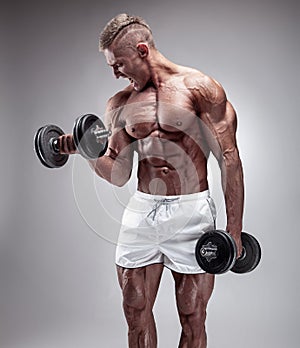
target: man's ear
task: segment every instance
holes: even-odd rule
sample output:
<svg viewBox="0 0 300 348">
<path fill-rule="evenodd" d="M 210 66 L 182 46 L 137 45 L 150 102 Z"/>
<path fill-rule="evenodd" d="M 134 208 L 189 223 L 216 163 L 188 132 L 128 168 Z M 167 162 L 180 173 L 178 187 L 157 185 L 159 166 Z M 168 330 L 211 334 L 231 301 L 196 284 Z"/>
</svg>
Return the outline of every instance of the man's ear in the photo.
<svg viewBox="0 0 300 348">
<path fill-rule="evenodd" d="M 137 45 L 137 49 L 139 54 L 141 58 L 144 58 L 148 56 L 149 52 L 149 48 L 147 44 L 145 43 L 138 43 Z"/>
</svg>

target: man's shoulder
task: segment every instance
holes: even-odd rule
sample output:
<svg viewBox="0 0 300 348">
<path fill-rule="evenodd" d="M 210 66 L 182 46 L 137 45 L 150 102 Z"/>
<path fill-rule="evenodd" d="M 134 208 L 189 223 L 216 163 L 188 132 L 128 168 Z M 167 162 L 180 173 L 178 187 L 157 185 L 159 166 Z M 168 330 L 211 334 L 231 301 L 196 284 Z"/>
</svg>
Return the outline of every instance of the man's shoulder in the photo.
<svg viewBox="0 0 300 348">
<path fill-rule="evenodd" d="M 132 86 L 131 85 L 124 88 L 124 89 L 118 92 L 109 99 L 107 105 L 108 103 L 107 107 L 108 111 L 112 111 L 113 110 L 121 107 L 125 105 L 128 99 L 134 90 Z"/>
<path fill-rule="evenodd" d="M 120 118 L 120 112 L 121 108 L 125 105 L 133 90 L 133 86 L 128 86 L 122 90 L 118 92 L 108 100 L 106 108 L 105 118 L 105 122 L 107 129 L 112 129 L 112 127 L 122 127 L 124 126 L 124 122 L 125 121 Z"/>
<path fill-rule="evenodd" d="M 188 89 L 195 95 L 213 103 L 218 103 L 224 101 L 226 98 L 225 92 L 223 88 L 220 83 L 213 78 L 207 75 L 200 71 L 193 68 L 186 68 L 183 70 L 184 78 L 184 83 L 187 89 Z"/>
</svg>

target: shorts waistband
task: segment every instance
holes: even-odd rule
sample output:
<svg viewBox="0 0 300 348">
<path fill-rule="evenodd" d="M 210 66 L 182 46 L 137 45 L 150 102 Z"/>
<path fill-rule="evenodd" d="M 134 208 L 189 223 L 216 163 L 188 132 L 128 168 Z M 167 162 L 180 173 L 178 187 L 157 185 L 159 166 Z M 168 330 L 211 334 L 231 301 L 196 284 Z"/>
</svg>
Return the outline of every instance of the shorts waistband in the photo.
<svg viewBox="0 0 300 348">
<path fill-rule="evenodd" d="M 161 200 L 170 201 L 185 201 L 194 200 L 205 199 L 211 196 L 210 195 L 209 189 L 204 191 L 198 192 L 190 194 L 178 195 L 154 195 L 146 193 L 140 191 L 136 191 L 134 195 L 137 198 L 143 199 L 149 201 L 163 201 Z"/>
</svg>

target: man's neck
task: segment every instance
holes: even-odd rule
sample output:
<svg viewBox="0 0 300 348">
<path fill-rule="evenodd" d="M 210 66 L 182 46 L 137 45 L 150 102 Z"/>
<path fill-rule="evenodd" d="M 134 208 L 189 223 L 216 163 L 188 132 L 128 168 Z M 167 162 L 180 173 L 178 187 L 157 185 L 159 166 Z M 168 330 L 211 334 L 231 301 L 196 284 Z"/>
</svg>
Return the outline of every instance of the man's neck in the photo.
<svg viewBox="0 0 300 348">
<path fill-rule="evenodd" d="M 172 75 L 178 72 L 178 66 L 172 62 L 170 61 L 165 57 L 158 51 L 154 49 L 152 49 L 150 54 L 148 58 L 148 61 L 151 77 L 152 82 L 155 88 L 157 88 L 161 86 L 169 79 L 170 75 Z"/>
</svg>

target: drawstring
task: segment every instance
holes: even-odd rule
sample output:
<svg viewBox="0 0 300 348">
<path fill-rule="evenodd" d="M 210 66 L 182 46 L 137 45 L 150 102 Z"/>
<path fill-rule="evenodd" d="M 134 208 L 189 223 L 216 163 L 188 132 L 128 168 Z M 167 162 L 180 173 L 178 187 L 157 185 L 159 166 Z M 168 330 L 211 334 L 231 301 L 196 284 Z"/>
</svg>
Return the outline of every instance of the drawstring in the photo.
<svg viewBox="0 0 300 348">
<path fill-rule="evenodd" d="M 156 202 L 154 205 L 153 209 L 148 213 L 147 217 L 150 217 L 153 213 L 152 220 L 154 221 L 156 216 L 157 210 L 164 204 L 166 204 L 166 209 L 168 212 L 169 207 L 168 203 L 170 203 L 174 201 L 179 200 L 179 197 L 175 198 L 166 198 L 159 200 L 155 199 L 154 201 Z"/>
</svg>

